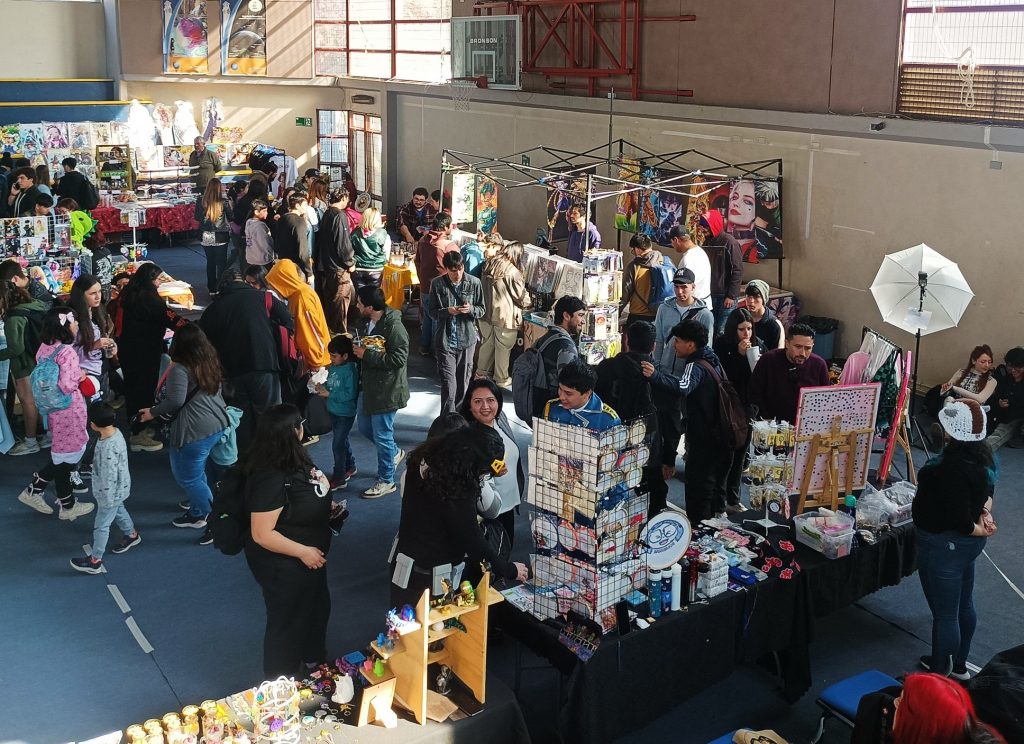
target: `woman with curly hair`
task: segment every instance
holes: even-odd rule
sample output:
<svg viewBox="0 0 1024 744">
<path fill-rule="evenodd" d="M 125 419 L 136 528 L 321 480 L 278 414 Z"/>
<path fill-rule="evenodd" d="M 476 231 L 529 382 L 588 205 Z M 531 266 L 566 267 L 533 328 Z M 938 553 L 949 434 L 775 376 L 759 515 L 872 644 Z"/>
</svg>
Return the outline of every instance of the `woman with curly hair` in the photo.
<svg viewBox="0 0 1024 744">
<path fill-rule="evenodd" d="M 172 521 L 174 527 L 202 529 L 207 527 L 207 518 L 212 508 L 212 494 L 206 475 L 206 465 L 211 451 L 229 425 L 221 387 L 223 375 L 217 353 L 199 325 L 189 324 L 176 333 L 169 352 L 172 361 L 157 386 L 159 399 L 153 407 L 140 410 L 140 421 L 162 420 L 170 423 L 170 467 L 176 481 L 187 494 L 189 506 L 183 515 Z M 212 542 L 208 527 L 199 544 Z"/>
<path fill-rule="evenodd" d="M 396 553 L 392 561 L 391 602 L 396 607 L 417 602 L 425 589 L 432 589 L 435 568 L 487 561 L 495 575 L 507 579 L 525 580 L 528 575 L 526 564 L 504 561 L 494 552 L 483 538 L 477 519 L 477 502 L 480 497 L 483 477 L 504 469 L 505 448 L 500 436 L 493 428 L 471 425 L 440 437 L 429 439 L 410 453 L 405 483 Z"/>
</svg>

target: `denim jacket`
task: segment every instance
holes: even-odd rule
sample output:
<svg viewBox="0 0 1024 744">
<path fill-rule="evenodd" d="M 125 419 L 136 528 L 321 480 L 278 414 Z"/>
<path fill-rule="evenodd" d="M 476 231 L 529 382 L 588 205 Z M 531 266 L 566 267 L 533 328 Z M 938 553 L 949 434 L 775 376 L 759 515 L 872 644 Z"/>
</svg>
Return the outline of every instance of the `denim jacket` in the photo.
<svg viewBox="0 0 1024 744">
<path fill-rule="evenodd" d="M 437 277 L 431 282 L 429 310 L 430 315 L 437 323 L 435 334 L 435 344 L 440 344 L 443 348 L 468 349 L 478 342 L 477 321 L 486 314 L 481 281 L 465 272 L 460 283 L 454 284 L 446 274 Z M 468 314 L 450 315 L 448 308 L 462 305 L 468 302 L 472 311 Z"/>
</svg>

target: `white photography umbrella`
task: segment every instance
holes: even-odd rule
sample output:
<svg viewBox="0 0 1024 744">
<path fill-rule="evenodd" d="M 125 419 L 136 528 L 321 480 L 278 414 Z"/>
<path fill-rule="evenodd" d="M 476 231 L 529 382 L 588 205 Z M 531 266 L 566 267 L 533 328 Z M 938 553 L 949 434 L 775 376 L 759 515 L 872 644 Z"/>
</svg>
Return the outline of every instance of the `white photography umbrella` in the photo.
<svg viewBox="0 0 1024 744">
<path fill-rule="evenodd" d="M 884 321 L 911 333 L 924 335 L 956 326 L 974 295 L 957 265 L 923 243 L 916 246 L 885 256 L 870 289 Z"/>
<path fill-rule="evenodd" d="M 914 413 L 917 386 L 921 336 L 957 326 L 974 294 L 957 265 L 923 243 L 916 246 L 885 256 L 870 289 L 884 321 L 915 335 L 916 340 L 914 361 L 913 388 L 911 392 L 911 419 Z"/>
</svg>

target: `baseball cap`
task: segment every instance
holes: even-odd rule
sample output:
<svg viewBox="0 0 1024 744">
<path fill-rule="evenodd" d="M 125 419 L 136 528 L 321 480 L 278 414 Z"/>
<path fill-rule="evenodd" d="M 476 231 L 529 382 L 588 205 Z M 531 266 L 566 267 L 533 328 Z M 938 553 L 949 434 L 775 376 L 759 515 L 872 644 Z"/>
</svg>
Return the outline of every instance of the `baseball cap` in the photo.
<svg viewBox="0 0 1024 744">
<path fill-rule="evenodd" d="M 309 168 L 304 172 L 304 177 L 315 177 L 319 175 L 318 169 L 314 168 Z"/>
<path fill-rule="evenodd" d="M 695 284 L 695 274 L 690 268 L 682 268 L 677 269 L 673 277 L 673 284 Z"/>
<path fill-rule="evenodd" d="M 689 238 L 690 236 L 688 230 L 684 226 L 680 225 L 675 225 L 669 230 L 669 235 L 670 239 L 678 238 L 681 239 Z"/>
</svg>

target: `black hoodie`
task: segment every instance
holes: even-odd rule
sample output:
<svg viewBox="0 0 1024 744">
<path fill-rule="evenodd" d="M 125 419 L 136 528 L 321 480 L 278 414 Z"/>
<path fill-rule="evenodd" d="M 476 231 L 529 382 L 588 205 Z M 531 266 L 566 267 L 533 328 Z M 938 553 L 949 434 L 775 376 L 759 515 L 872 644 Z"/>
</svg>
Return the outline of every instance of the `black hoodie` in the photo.
<svg viewBox="0 0 1024 744">
<path fill-rule="evenodd" d="M 658 462 L 660 457 L 660 436 L 650 430 L 657 425 L 656 408 L 652 400 L 654 393 L 650 383 L 642 373 L 641 362 L 646 361 L 653 364 L 653 355 L 636 352 L 622 352 L 614 357 L 606 359 L 599 363 L 596 368 L 598 379 L 595 389 L 600 399 L 614 409 L 622 421 L 627 422 L 642 417 L 647 417 L 648 437 L 652 442 L 652 452 L 649 462 Z"/>
</svg>

